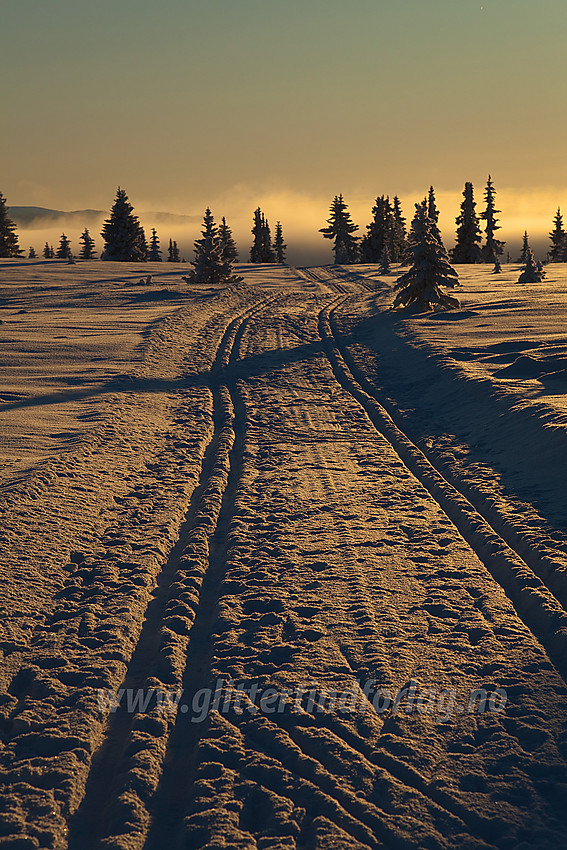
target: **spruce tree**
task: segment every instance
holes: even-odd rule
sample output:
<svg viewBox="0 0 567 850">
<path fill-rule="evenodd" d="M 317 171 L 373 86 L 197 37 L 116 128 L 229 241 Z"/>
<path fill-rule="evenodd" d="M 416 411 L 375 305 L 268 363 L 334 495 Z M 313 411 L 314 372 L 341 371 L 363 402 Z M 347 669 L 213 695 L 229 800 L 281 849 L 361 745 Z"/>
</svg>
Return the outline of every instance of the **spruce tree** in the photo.
<svg viewBox="0 0 567 850">
<path fill-rule="evenodd" d="M 281 222 L 277 221 L 276 225 L 275 238 L 274 237 L 273 249 L 275 256 L 276 263 L 282 264 L 286 263 L 285 251 L 288 246 L 284 243 L 283 232 Z"/>
<path fill-rule="evenodd" d="M 51 258 L 51 250 L 49 245 L 48 242 L 46 242 L 43 249 L 43 256 L 46 260 Z"/>
<path fill-rule="evenodd" d="M 172 262 L 176 263 L 180 263 L 180 258 L 178 246 L 176 240 L 173 241 L 172 250 Z"/>
<path fill-rule="evenodd" d="M 554 225 L 554 229 L 549 235 L 551 243 L 551 247 L 548 253 L 549 262 L 560 262 L 564 261 L 564 257 L 567 250 L 567 245 L 566 234 L 563 225 L 563 218 L 559 207 L 553 221 Z"/>
<path fill-rule="evenodd" d="M 405 219 L 402 215 L 401 207 L 399 197 L 395 196 L 393 202 L 393 218 L 392 243 L 390 246 L 390 257 L 392 262 L 402 263 L 407 255 L 407 237 L 405 223 Z"/>
<path fill-rule="evenodd" d="M 437 209 L 434 191 L 434 187 L 431 185 L 427 197 L 424 201 L 425 205 L 426 205 L 427 215 L 432 223 L 432 230 L 440 245 L 444 248 L 440 230 L 438 226 L 439 216 L 439 210 Z"/>
<path fill-rule="evenodd" d="M 426 200 L 423 204 L 416 204 L 416 212 L 411 226 L 410 245 L 412 267 L 396 281 L 396 287 L 399 291 L 394 302 L 394 308 L 411 306 L 420 311 L 427 311 L 445 309 L 457 309 L 460 305 L 458 300 L 442 291 L 441 286 L 455 287 L 458 283 L 458 275 L 449 262 L 448 256 L 437 238 L 435 223 L 427 214 L 428 208 Z"/>
<path fill-rule="evenodd" d="M 35 249 L 32 247 L 29 248 L 28 259 L 33 259 L 37 258 L 37 255 Z"/>
<path fill-rule="evenodd" d="M 368 263 L 379 263 L 385 244 L 392 243 L 393 231 L 393 214 L 389 204 L 389 200 L 383 195 L 376 198 L 372 211 L 373 219 L 367 226 L 367 233 L 361 238 L 359 251 L 361 261 Z"/>
<path fill-rule="evenodd" d="M 79 258 L 83 260 L 89 260 L 94 259 L 96 255 L 94 239 L 90 235 L 89 230 L 85 228 L 78 240 L 82 243 L 79 255 Z"/>
<path fill-rule="evenodd" d="M 269 224 L 267 220 L 259 207 L 254 212 L 252 233 L 254 238 L 250 253 L 250 262 L 255 263 L 276 263 L 276 257 L 272 245 Z"/>
<path fill-rule="evenodd" d="M 15 224 L 9 216 L 4 196 L 0 192 L 0 258 L 17 258 L 22 256 L 23 252 L 19 245 Z"/>
<path fill-rule="evenodd" d="M 359 227 L 352 222 L 350 214 L 341 194 L 334 197 L 330 210 L 330 216 L 328 220 L 328 227 L 318 230 L 325 238 L 334 240 L 333 251 L 335 264 L 352 264 L 358 261 L 358 239 L 352 235 Z"/>
<path fill-rule="evenodd" d="M 238 250 L 230 228 L 226 222 L 226 218 L 223 216 L 218 229 L 220 249 L 222 261 L 231 264 L 237 260 L 238 256 Z"/>
<path fill-rule="evenodd" d="M 527 231 L 525 231 L 523 237 L 522 248 L 520 256 L 518 262 L 526 264 L 528 260 L 528 253 L 530 250 Z"/>
<path fill-rule="evenodd" d="M 173 242 L 171 238 L 169 239 L 168 252 L 168 262 L 174 262 L 173 255 L 174 257 L 173 248 Z"/>
<path fill-rule="evenodd" d="M 152 235 L 151 235 L 148 253 L 148 261 L 155 262 L 162 262 L 159 239 L 155 228 L 152 228 Z"/>
<path fill-rule="evenodd" d="M 486 206 L 485 211 L 481 214 L 480 218 L 486 222 L 485 235 L 486 242 L 481 251 L 482 260 L 487 263 L 494 263 L 499 256 L 503 254 L 504 242 L 496 239 L 494 234 L 496 230 L 500 229 L 496 215 L 500 210 L 495 209 L 495 189 L 489 174 L 484 196 Z"/>
<path fill-rule="evenodd" d="M 262 242 L 261 240 L 262 248 L 263 262 L 268 263 L 275 263 L 276 259 L 274 251 L 272 247 L 271 232 L 267 218 L 262 215 Z"/>
<path fill-rule="evenodd" d="M 109 219 L 105 221 L 101 233 L 105 243 L 101 259 L 109 261 L 134 262 L 144 262 L 147 257 L 147 245 L 144 232 L 137 217 L 133 213 L 133 206 L 129 203 L 127 194 L 119 186 Z"/>
<path fill-rule="evenodd" d="M 58 249 L 56 253 L 56 258 L 61 259 L 67 259 L 71 256 L 70 241 L 63 232 L 60 238 L 60 243 Z"/>
<path fill-rule="evenodd" d="M 492 274 L 500 274 L 502 271 L 502 267 L 500 262 L 498 258 L 497 258 L 494 265 Z"/>
<path fill-rule="evenodd" d="M 389 255 L 388 246 L 384 244 L 384 246 L 380 260 L 380 274 L 386 274 L 390 272 L 390 259 Z"/>
<path fill-rule="evenodd" d="M 190 282 L 213 285 L 236 282 L 243 279 L 232 275 L 232 262 L 223 257 L 219 234 L 211 210 L 207 207 L 203 221 L 202 238 L 195 241 L 195 259 L 192 263 L 193 267 L 187 278 Z"/>
<path fill-rule="evenodd" d="M 481 262 L 481 250 L 480 245 L 482 237 L 475 209 L 475 205 L 472 182 L 465 182 L 463 194 L 464 199 L 461 205 L 461 211 L 456 220 L 457 228 L 455 245 L 451 253 L 452 262 L 467 264 Z"/>
<path fill-rule="evenodd" d="M 518 283 L 532 283 L 541 282 L 545 274 L 542 267 L 541 270 L 537 268 L 532 251 L 528 247 L 525 266 L 518 280 Z"/>
<path fill-rule="evenodd" d="M 259 263 L 263 262 L 262 257 L 263 231 L 262 213 L 259 206 L 254 212 L 253 217 L 253 225 L 252 229 L 253 239 L 253 243 L 250 250 L 250 263 Z"/>
</svg>

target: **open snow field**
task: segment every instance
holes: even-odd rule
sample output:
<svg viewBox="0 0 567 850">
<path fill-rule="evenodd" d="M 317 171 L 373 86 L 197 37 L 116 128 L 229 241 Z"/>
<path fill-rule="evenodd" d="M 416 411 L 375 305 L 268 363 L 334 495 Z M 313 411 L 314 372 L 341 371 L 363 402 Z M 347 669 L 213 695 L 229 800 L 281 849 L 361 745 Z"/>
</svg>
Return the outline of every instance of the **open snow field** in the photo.
<svg viewBox="0 0 567 850">
<path fill-rule="evenodd" d="M 0 607 L 0 848 L 171 850 L 206 848 L 522 848 L 567 848 L 567 526 L 564 504 L 567 458 L 567 266 L 549 266 L 545 283 L 519 286 L 517 266 L 504 266 L 500 277 L 483 267 L 460 267 L 462 312 L 404 318 L 389 312 L 397 271 L 381 277 L 372 266 L 308 268 L 239 267 L 245 283 L 217 291 L 183 282 L 184 265 L 0 261 Z"/>
</svg>

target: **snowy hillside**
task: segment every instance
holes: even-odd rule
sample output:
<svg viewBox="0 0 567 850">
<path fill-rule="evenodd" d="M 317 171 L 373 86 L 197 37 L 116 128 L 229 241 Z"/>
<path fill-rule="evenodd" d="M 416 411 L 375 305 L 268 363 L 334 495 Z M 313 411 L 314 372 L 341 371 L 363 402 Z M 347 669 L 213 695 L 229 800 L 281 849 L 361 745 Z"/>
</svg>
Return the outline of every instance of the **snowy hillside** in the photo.
<svg viewBox="0 0 567 850">
<path fill-rule="evenodd" d="M 515 266 L 494 277 L 487 266 L 459 267 L 461 311 L 408 317 L 390 311 L 398 268 L 379 276 L 374 265 L 299 269 L 264 265 L 235 267 L 245 282 L 218 289 L 189 284 L 163 264 L 0 262 L 0 603 L 2 607 L 0 687 L 0 847 L 159 850 L 166 848 L 556 848 L 565 846 L 567 754 L 567 526 L 564 509 L 567 342 L 562 330 L 567 309 L 567 266 L 550 266 L 544 283 L 520 287 Z"/>
</svg>

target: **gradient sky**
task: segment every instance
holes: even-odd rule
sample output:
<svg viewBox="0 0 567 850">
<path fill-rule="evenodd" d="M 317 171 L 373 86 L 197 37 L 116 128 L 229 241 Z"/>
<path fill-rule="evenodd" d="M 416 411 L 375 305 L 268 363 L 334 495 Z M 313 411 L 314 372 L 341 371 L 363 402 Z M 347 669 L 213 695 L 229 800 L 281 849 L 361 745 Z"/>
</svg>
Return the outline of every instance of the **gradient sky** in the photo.
<svg viewBox="0 0 567 850">
<path fill-rule="evenodd" d="M 281 219 L 290 231 L 323 227 L 332 195 L 342 192 L 362 226 L 368 222 L 373 199 L 379 194 L 400 195 L 407 218 L 430 184 L 434 184 L 450 238 L 465 179 L 474 182 L 478 202 L 489 171 L 497 186 L 504 236 L 514 228 L 548 231 L 556 207 L 567 203 L 565 148 L 567 121 L 563 100 L 567 2 L 555 0 L 283 0 L 0 0 L 1 61 L 4 87 L 0 109 L 1 190 L 11 205 L 36 205 L 60 209 L 109 208 L 120 183 L 136 208 L 201 214 L 205 206 L 239 220 L 262 202 L 271 221 Z"/>
</svg>

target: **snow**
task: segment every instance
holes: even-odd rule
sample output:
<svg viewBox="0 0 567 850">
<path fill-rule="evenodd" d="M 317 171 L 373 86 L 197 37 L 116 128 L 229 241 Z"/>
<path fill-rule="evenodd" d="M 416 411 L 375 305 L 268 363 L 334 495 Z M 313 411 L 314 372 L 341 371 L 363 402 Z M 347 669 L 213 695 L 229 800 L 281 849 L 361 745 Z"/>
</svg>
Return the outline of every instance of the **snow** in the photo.
<svg viewBox="0 0 567 850">
<path fill-rule="evenodd" d="M 565 478 L 564 312 L 567 308 L 567 268 L 550 265 L 543 283 L 519 286 L 517 265 L 491 276 L 491 266 L 458 266 L 462 311 L 404 317 L 391 311 L 399 267 L 382 276 L 374 265 L 296 269 L 270 265 L 236 266 L 245 283 L 222 288 L 186 284 L 183 265 L 37 262 L 0 263 L 2 522 L 0 717 L 0 843 L 10 847 L 72 848 L 255 847 L 261 848 L 432 847 L 557 848 L 565 845 L 565 786 L 567 751 L 567 668 Z M 480 689 L 493 700 L 477 711 L 470 696 Z"/>
</svg>

